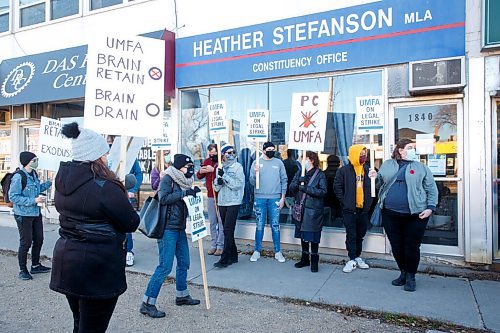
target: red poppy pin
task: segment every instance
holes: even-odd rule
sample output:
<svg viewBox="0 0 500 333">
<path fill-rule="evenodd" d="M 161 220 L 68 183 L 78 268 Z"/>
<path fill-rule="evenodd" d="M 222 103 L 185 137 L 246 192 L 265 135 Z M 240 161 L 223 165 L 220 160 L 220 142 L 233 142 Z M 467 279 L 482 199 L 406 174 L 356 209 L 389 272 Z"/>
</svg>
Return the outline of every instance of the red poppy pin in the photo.
<svg viewBox="0 0 500 333">
<path fill-rule="evenodd" d="M 413 169 L 411 169 L 410 172 L 410 174 L 414 174 L 415 173 Z"/>
</svg>

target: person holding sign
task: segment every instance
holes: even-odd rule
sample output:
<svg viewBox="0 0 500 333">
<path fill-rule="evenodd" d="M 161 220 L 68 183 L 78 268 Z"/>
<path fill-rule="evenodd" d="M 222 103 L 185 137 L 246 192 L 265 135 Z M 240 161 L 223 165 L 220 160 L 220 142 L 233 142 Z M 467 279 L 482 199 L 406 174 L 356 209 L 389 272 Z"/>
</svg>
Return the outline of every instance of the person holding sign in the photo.
<svg viewBox="0 0 500 333">
<path fill-rule="evenodd" d="M 215 194 L 213 187 L 213 182 L 216 177 L 218 157 L 218 149 L 216 144 L 213 143 L 208 145 L 207 149 L 208 151 L 208 156 L 202 164 L 200 169 L 197 173 L 197 178 L 201 180 L 201 179 L 205 178 L 206 182 L 207 196 L 207 207 L 210 224 L 211 246 L 207 253 L 210 255 L 214 255 L 218 256 L 222 255 L 224 244 L 224 235 L 222 221 L 216 207 Z"/>
<path fill-rule="evenodd" d="M 283 162 L 275 157 L 276 150 L 275 145 L 271 142 L 267 142 L 263 144 L 263 158 L 253 162 L 250 175 L 250 185 L 256 186 L 256 173 L 260 172 L 260 184 L 259 188 L 255 187 L 254 192 L 255 196 L 254 207 L 256 218 L 255 242 L 254 251 L 249 261 L 255 262 L 260 258 L 260 254 L 262 247 L 262 242 L 266 221 L 268 219 L 272 232 L 272 236 L 274 247 L 275 259 L 282 263 L 286 261 L 280 250 L 280 228 L 279 219 L 280 211 L 284 206 L 287 189 L 288 180 L 285 168 Z"/>
<path fill-rule="evenodd" d="M 8 194 L 10 200 L 13 204 L 13 209 L 14 217 L 18 227 L 20 238 L 19 243 L 18 258 L 20 270 L 19 277 L 22 280 L 32 280 L 31 274 L 50 272 L 50 268 L 43 266 L 40 262 L 40 253 L 43 242 L 43 225 L 40 207 L 45 201 L 45 198 L 39 194 L 51 187 L 52 183 L 48 181 L 41 183 L 35 170 L 38 166 L 38 158 L 33 152 L 25 151 L 20 153 L 20 162 L 23 168 L 13 174 Z M 31 246 L 32 248 L 31 254 L 32 264 L 29 272 L 27 268 L 27 254 Z"/>
<path fill-rule="evenodd" d="M 296 269 L 311 265 L 311 272 L 318 272 L 319 255 L 318 252 L 324 216 L 324 197 L 327 192 L 327 184 L 326 177 L 323 172 L 319 169 L 319 161 L 318 154 L 311 151 L 307 151 L 305 161 L 305 176 L 301 177 L 301 171 L 297 172 L 290 186 L 290 190 L 296 194 L 296 204 L 300 205 L 301 210 L 299 219 L 295 219 L 299 216 L 294 216 L 295 230 L 295 238 L 301 238 L 302 254 L 300 262 L 295 264 Z M 309 243 L 311 243 L 311 252 L 309 252 Z"/>
<path fill-rule="evenodd" d="M 63 125 L 62 133 L 72 140 L 73 161 L 61 162 L 55 181 L 55 205 L 59 213 L 60 227 L 59 231 L 60 237 L 55 244 L 53 256 L 53 268 L 49 288 L 66 296 L 74 319 L 74 332 L 105 332 L 107 328 L 119 296 L 125 292 L 127 288 L 125 271 L 126 251 L 124 247 L 125 233 L 135 231 L 139 224 L 139 217 L 128 200 L 126 189 L 109 168 L 107 158 L 109 146 L 101 135 L 90 130 L 79 127 L 77 123 Z"/>
<path fill-rule="evenodd" d="M 415 143 L 409 139 L 402 139 L 397 143 L 390 160 L 385 161 L 381 166 L 379 171 L 371 170 L 370 177 L 376 177 L 378 186 L 380 184 L 379 201 L 382 212 L 382 223 L 392 248 L 393 255 L 401 272 L 399 277 L 391 282 L 393 286 L 404 286 L 404 290 L 411 292 L 416 290 L 415 275 L 417 271 L 420 259 L 420 247 L 429 218 L 436 208 L 438 201 L 438 190 L 432 172 L 425 164 L 421 163 L 415 149 Z"/>
<path fill-rule="evenodd" d="M 343 269 L 343 273 L 349 273 L 358 267 L 362 269 L 368 269 L 369 265 L 360 257 L 362 250 L 362 244 L 368 228 L 369 220 L 368 214 L 373 202 L 371 195 L 371 181 L 368 176 L 369 172 L 369 166 L 366 162 L 367 158 L 367 149 L 362 145 L 354 145 L 349 148 L 349 163 L 340 168 L 337 173 L 334 182 L 334 191 L 341 204 L 343 213 L 343 219 L 346 230 L 346 239 L 345 243 L 348 252 L 349 260 L 345 265 Z"/>
<path fill-rule="evenodd" d="M 167 169 L 166 174 L 161 180 L 158 192 L 158 199 L 162 206 L 167 206 L 166 226 L 163 238 L 158 240 L 159 254 L 159 263 L 149 281 L 139 312 L 153 318 L 165 317 L 165 312 L 158 310 L 155 305 L 162 285 L 172 269 L 173 261 L 175 256 L 177 265 L 176 272 L 176 305 L 199 305 L 200 301 L 191 297 L 187 287 L 187 274 L 190 264 L 189 249 L 185 229 L 188 216 L 188 210 L 183 198 L 187 196 L 194 196 L 201 190 L 196 186 L 192 189 L 194 170 L 194 164 L 190 156 L 182 154 L 175 154 L 173 165 Z"/>
<path fill-rule="evenodd" d="M 234 148 L 230 144 L 226 144 L 220 149 L 223 156 L 222 161 L 222 167 L 217 170 L 217 177 L 214 181 L 214 188 L 218 195 L 218 207 L 224 230 L 224 248 L 220 260 L 213 265 L 218 268 L 224 268 L 234 263 L 238 263 L 238 253 L 234 238 L 234 232 L 239 209 L 243 198 L 245 181 L 242 165 L 236 161 L 236 157 Z"/>
</svg>

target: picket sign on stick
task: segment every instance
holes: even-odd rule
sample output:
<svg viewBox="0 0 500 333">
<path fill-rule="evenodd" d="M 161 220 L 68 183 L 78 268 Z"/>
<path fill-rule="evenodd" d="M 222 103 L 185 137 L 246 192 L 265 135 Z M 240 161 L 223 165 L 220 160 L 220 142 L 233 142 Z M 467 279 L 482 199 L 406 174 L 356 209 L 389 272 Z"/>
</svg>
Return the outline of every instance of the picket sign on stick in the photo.
<svg viewBox="0 0 500 333">
<path fill-rule="evenodd" d="M 372 169 L 374 168 L 375 160 L 375 155 L 374 140 L 374 136 L 372 135 L 370 135 L 370 169 Z M 375 178 L 371 178 L 371 197 L 373 197 L 373 199 L 376 195 L 375 182 Z"/>
<path fill-rule="evenodd" d="M 306 154 L 306 150 L 303 150 L 302 153 L 302 163 L 301 161 L 302 165 L 301 176 L 304 177 L 305 177 L 306 170 L 305 166 Z"/>
<path fill-rule="evenodd" d="M 204 288 L 205 302 L 206 308 L 208 311 L 211 307 L 209 296 L 207 278 L 205 265 L 204 252 L 202 239 L 198 239 L 199 250 L 200 260 L 202 272 L 202 279 Z"/>
<path fill-rule="evenodd" d="M 260 187 L 260 172 L 259 151 L 259 144 L 260 143 L 256 142 L 256 164 L 258 167 L 257 171 L 256 172 L 256 189 L 259 189 Z"/>
<path fill-rule="evenodd" d="M 160 159 L 160 168 L 161 168 L 160 172 L 164 171 L 165 169 L 165 160 L 163 156 L 164 151 L 163 150 L 159 150 L 158 152 L 157 150 L 157 154 L 160 154 L 161 158 Z"/>
<path fill-rule="evenodd" d="M 124 182 L 126 173 L 126 166 L 127 152 L 127 148 L 129 140 L 129 136 L 122 136 L 121 138 L 120 153 L 119 179 L 123 182 Z"/>
</svg>

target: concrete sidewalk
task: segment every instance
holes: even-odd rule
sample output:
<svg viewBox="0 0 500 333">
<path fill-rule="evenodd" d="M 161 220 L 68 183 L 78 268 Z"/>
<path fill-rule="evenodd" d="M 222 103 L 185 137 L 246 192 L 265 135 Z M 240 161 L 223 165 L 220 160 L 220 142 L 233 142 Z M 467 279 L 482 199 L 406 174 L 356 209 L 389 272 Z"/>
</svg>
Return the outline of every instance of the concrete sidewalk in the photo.
<svg viewBox="0 0 500 333">
<path fill-rule="evenodd" d="M 284 263 L 279 263 L 272 258 L 262 258 L 257 262 L 249 262 L 249 255 L 239 255 L 239 262 L 224 269 L 215 269 L 212 264 L 220 258 L 206 255 L 205 259 L 209 286 L 228 288 L 261 295 L 275 296 L 342 306 L 355 306 L 361 309 L 422 317 L 478 329 L 489 329 L 500 333 L 500 318 L 497 307 L 500 302 L 500 282 L 490 281 L 471 280 L 463 278 L 437 276 L 422 274 L 417 274 L 417 291 L 413 293 L 404 292 L 402 287 L 394 287 L 389 282 L 399 274 L 393 270 L 374 268 L 367 270 L 359 269 L 349 274 L 342 273 L 342 266 L 320 263 L 319 272 L 314 274 L 308 268 L 298 269 L 294 267 L 294 261 L 288 260 Z M 152 274 L 157 264 L 158 257 L 156 241 L 145 237 L 137 231 L 134 236 L 135 265 L 127 270 L 141 273 Z M 0 213 L 0 249 L 18 251 L 18 231 L 13 217 L 7 213 Z M 190 243 L 191 265 L 188 276 L 191 283 L 202 284 L 201 270 L 198 243 Z M 45 224 L 45 239 L 41 254 L 51 257 L 54 244 L 58 237 L 58 224 Z"/>
</svg>

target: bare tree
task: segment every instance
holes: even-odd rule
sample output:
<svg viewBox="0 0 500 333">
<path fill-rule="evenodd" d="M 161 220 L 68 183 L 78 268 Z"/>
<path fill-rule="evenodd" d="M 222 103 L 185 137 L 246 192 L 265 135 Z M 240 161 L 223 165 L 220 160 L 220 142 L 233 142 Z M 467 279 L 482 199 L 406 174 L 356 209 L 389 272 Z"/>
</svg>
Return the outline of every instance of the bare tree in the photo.
<svg viewBox="0 0 500 333">
<path fill-rule="evenodd" d="M 448 125 L 452 127 L 452 128 L 456 128 L 457 124 L 457 114 L 456 107 L 453 105 L 442 105 L 444 106 L 440 106 L 439 111 L 434 116 L 433 120 L 435 125 L 439 128 L 444 127 L 442 126 Z"/>
<path fill-rule="evenodd" d="M 203 154 L 201 145 L 207 135 L 208 123 L 208 115 L 206 109 L 199 108 L 201 109 L 184 109 L 182 112 L 182 140 L 183 148 L 189 152 L 192 157 L 196 157 L 201 158 L 202 154 Z"/>
</svg>

